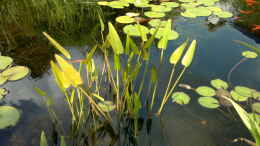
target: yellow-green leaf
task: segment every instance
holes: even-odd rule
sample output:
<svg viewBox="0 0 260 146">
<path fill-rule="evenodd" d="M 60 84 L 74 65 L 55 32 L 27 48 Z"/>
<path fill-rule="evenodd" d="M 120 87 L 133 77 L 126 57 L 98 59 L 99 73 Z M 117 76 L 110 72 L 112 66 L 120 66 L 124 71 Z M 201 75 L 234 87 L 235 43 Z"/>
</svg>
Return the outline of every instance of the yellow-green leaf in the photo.
<svg viewBox="0 0 260 146">
<path fill-rule="evenodd" d="M 196 40 L 193 40 L 187 51 L 184 56 L 182 60 L 182 65 L 186 67 L 190 66 L 190 64 L 191 64 L 195 53 L 196 47 Z"/>
<path fill-rule="evenodd" d="M 124 51 L 122 43 L 120 38 L 112 23 L 110 21 L 108 24 L 109 29 L 108 40 L 113 49 L 114 53 L 117 54 L 122 54 Z"/>
<path fill-rule="evenodd" d="M 69 52 L 63 47 L 55 40 L 49 35 L 45 32 L 43 32 L 43 33 L 54 47 L 58 50 L 66 57 L 69 59 L 71 59 L 71 56 Z"/>
<path fill-rule="evenodd" d="M 171 64 L 175 64 L 176 65 L 180 59 L 183 53 L 183 52 L 187 45 L 188 41 L 187 39 L 184 43 L 183 43 L 172 53 L 170 58 L 169 61 Z"/>
<path fill-rule="evenodd" d="M 62 71 L 63 73 L 64 71 L 64 77 L 68 79 L 74 87 L 78 87 L 77 86 L 82 84 L 83 82 L 83 80 L 82 80 L 79 72 L 74 68 L 72 64 L 69 63 L 64 59 L 60 56 L 56 54 L 55 57 Z"/>
<path fill-rule="evenodd" d="M 52 61 L 51 62 L 51 69 L 54 75 L 55 79 L 55 80 L 60 89 L 64 91 L 66 89 L 69 87 L 70 87 L 71 83 L 70 80 L 67 79 L 64 73 L 65 72 L 62 72 L 58 66 Z"/>
</svg>

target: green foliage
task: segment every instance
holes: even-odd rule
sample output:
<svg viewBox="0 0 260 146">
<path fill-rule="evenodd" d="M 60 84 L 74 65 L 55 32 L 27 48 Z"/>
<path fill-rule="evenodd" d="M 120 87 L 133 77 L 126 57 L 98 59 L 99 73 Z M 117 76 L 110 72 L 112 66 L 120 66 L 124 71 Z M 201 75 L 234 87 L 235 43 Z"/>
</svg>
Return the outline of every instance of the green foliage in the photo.
<svg viewBox="0 0 260 146">
<path fill-rule="evenodd" d="M 7 127 L 15 126 L 19 120 L 20 118 L 20 113 L 15 107 L 9 106 L 0 106 L 0 129 L 9 128 Z"/>
<path fill-rule="evenodd" d="M 215 90 L 213 88 L 205 86 L 201 86 L 197 88 L 196 91 L 196 92 L 202 96 L 215 96 L 216 94 Z"/>
<path fill-rule="evenodd" d="M 228 89 L 228 83 L 220 79 L 214 79 L 213 81 L 212 79 L 210 83 L 214 88 L 219 89 Z"/>
<path fill-rule="evenodd" d="M 176 92 L 172 94 L 172 102 L 182 105 L 188 104 L 190 102 L 190 98 L 186 93 L 182 92 Z"/>
<path fill-rule="evenodd" d="M 206 108 L 213 109 L 218 108 L 220 105 L 218 101 L 219 100 L 214 99 L 216 98 L 210 97 L 200 97 L 198 100 L 199 104 L 204 107 Z"/>
</svg>

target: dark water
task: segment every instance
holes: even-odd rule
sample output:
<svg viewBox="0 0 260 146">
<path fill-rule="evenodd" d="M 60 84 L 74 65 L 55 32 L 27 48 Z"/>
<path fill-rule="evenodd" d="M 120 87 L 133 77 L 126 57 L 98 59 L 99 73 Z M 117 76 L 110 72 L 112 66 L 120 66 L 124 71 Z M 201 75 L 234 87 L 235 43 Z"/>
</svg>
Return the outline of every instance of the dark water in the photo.
<svg viewBox="0 0 260 146">
<path fill-rule="evenodd" d="M 140 132 L 138 139 L 139 145 L 166 146 L 229 146 L 246 145 L 238 143 L 231 143 L 232 139 L 239 137 L 251 137 L 239 120 L 235 120 L 229 115 L 225 115 L 217 110 L 210 110 L 200 107 L 197 101 L 197 96 L 193 95 L 191 103 L 184 107 L 169 102 L 160 118 L 153 117 L 151 135 L 147 135 L 144 129 Z M 192 19 L 186 19 L 181 17 L 175 16 L 174 28 L 180 33 L 180 39 L 171 41 L 164 57 L 168 58 L 172 51 L 182 42 L 188 37 L 197 40 L 198 44 L 197 52 L 192 65 L 186 73 L 182 83 L 188 83 L 195 87 L 201 85 L 209 85 L 210 80 L 216 78 L 227 79 L 227 75 L 232 66 L 241 59 L 241 52 L 247 49 L 233 42 L 233 40 L 241 40 L 257 46 L 260 41 L 256 36 L 249 35 L 230 21 L 225 22 L 224 24 L 213 29 L 208 26 L 206 18 Z M 6 98 L 7 103 L 12 104 L 21 109 L 22 117 L 17 126 L 4 130 L 0 130 L 0 146 L 34 146 L 39 145 L 39 137 L 42 130 L 49 131 L 51 126 L 50 120 L 44 104 L 42 98 L 34 92 L 33 88 L 38 87 L 44 90 L 55 99 L 56 108 L 65 123 L 68 119 L 66 106 L 64 104 L 64 97 L 59 91 L 54 81 L 48 65 L 49 61 L 52 57 L 53 51 L 48 51 L 48 45 L 40 49 L 46 49 L 47 53 L 42 54 L 46 60 L 43 63 L 38 60 L 30 60 L 34 65 L 19 61 L 15 62 L 19 64 L 27 65 L 31 68 L 37 66 L 35 71 L 42 68 L 42 72 L 38 73 L 32 72 L 34 76 L 29 77 L 15 83 L 10 82 L 3 86 L 11 92 Z M 241 65 L 233 74 L 231 80 L 233 85 L 243 85 L 260 90 L 260 70 L 258 69 L 260 65 L 260 58 L 249 60 Z M 67 44 L 67 47 L 71 53 L 74 59 L 83 58 L 88 47 L 88 44 L 82 47 Z M 167 59 L 165 59 L 163 68 L 161 69 L 163 76 L 161 85 L 166 86 L 171 69 Z M 234 11 L 232 0 L 222 3 L 222 6 Z M 160 52 L 153 49 L 152 62 L 156 62 L 160 56 Z M 100 57 L 96 55 L 95 62 L 98 65 L 102 64 Z M 19 60 L 18 55 L 12 55 L 14 52 L 9 53 L 15 60 Z"/>
</svg>

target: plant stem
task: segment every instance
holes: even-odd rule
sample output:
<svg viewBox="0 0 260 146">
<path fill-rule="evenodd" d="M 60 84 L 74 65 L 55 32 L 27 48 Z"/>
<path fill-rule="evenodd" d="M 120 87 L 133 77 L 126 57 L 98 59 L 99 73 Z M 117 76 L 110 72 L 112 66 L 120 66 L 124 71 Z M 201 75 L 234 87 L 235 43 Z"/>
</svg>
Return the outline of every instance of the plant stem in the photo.
<svg viewBox="0 0 260 146">
<path fill-rule="evenodd" d="M 241 64 L 247 60 L 247 58 L 243 57 L 245 58 L 243 58 L 231 68 L 228 74 L 227 79 L 230 85 L 232 85 L 231 82 L 231 76 L 233 71 Z"/>
</svg>

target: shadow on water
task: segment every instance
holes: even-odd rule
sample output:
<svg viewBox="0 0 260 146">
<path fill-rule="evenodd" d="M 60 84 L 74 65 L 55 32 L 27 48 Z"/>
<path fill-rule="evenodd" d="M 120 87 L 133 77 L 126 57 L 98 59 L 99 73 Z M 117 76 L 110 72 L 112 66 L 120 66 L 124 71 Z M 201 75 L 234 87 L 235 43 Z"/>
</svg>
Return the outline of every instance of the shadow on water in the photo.
<svg viewBox="0 0 260 146">
<path fill-rule="evenodd" d="M 160 118 L 153 116 L 150 117 L 141 112 L 141 116 L 137 121 L 139 135 L 135 138 L 133 126 L 136 121 L 129 118 L 122 119 L 121 123 L 122 125 L 121 133 L 117 134 L 112 132 L 108 124 L 102 123 L 100 127 L 95 134 L 101 137 L 103 141 L 99 141 L 97 145 L 106 145 L 115 143 L 121 146 L 135 145 L 152 146 L 191 146 L 195 145 L 204 146 L 234 146 L 239 144 L 230 142 L 235 138 L 240 137 L 251 137 L 238 118 L 234 119 L 225 115 L 218 111 L 205 109 L 199 106 L 197 102 L 197 95 L 192 94 L 192 103 L 183 107 L 171 103 L 167 104 L 166 109 Z M 1 52 L 5 55 L 11 56 L 14 60 L 16 64 L 29 66 L 32 71 L 31 77 L 22 80 L 14 84 L 7 84 L 3 86 L 11 91 L 7 98 L 7 102 L 14 105 L 23 111 L 22 118 L 16 127 L 0 131 L 0 145 L 7 146 L 34 146 L 38 145 L 40 132 L 44 130 L 51 134 L 52 125 L 46 109 L 43 103 L 42 98 L 33 91 L 33 87 L 39 87 L 54 97 L 56 107 L 55 109 L 65 122 L 70 120 L 67 107 L 64 102 L 64 96 L 59 92 L 49 68 L 49 63 L 55 52 L 47 45 L 47 41 L 41 36 L 35 35 L 44 30 L 42 29 L 36 31 L 34 35 L 27 37 L 23 41 L 23 36 L 17 38 L 18 45 L 13 49 Z M 222 22 L 217 25 L 209 25 L 206 19 L 199 19 L 193 20 L 176 17 L 174 28 L 182 35 L 177 41 L 170 42 L 169 46 L 165 54 L 167 59 L 176 47 L 188 37 L 193 39 L 197 39 L 199 44 L 193 64 L 186 74 L 182 82 L 191 84 L 195 86 L 204 85 L 208 85 L 210 80 L 216 78 L 220 78 L 226 80 L 227 73 L 231 68 L 241 57 L 241 52 L 245 49 L 232 41 L 235 40 L 242 40 L 254 45 L 258 42 L 252 37 L 243 33 L 230 22 Z M 84 27 L 71 32 L 65 30 L 59 31 L 57 27 L 52 34 L 63 44 L 68 47 L 74 59 L 78 59 L 83 58 L 93 39 L 88 38 L 98 37 L 97 31 L 98 21 L 95 19 Z M 242 64 L 236 71 L 232 77 L 232 83 L 236 85 L 244 85 L 260 90 L 259 86 L 260 80 L 259 71 L 256 67 L 260 65 L 260 59 L 256 59 Z M 168 63 L 168 60 L 164 60 L 162 71 L 163 78 L 161 79 L 160 86 L 162 87 L 166 86 L 171 67 Z M 158 50 L 152 50 L 152 63 L 156 64 L 161 55 Z M 99 65 L 104 63 L 100 56 L 95 56 L 95 62 Z M 9 45 L 0 43 L 0 50 Z M 73 38 L 71 41 L 61 38 Z M 86 44 L 88 47 L 81 47 Z M 4 38 L 0 36 L 0 41 Z M 83 30 L 88 27 L 87 31 Z M 180 91 L 183 89 L 176 89 Z"/>
</svg>

